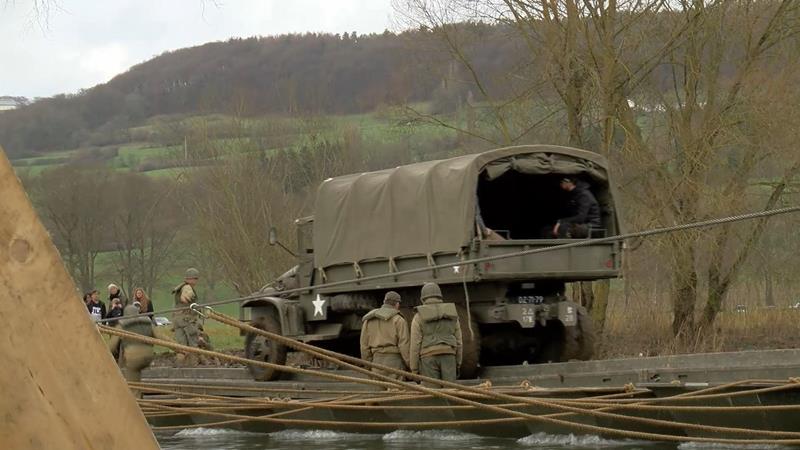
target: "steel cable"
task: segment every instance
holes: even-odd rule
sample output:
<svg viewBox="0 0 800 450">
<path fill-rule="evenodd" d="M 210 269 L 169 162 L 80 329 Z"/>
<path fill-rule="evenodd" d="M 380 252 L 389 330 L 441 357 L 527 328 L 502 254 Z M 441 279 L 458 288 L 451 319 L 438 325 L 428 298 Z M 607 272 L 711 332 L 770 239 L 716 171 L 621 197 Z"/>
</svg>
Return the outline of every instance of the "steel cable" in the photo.
<svg viewBox="0 0 800 450">
<path fill-rule="evenodd" d="M 276 295 L 285 295 L 306 292 L 314 290 L 397 277 L 457 266 L 477 264 L 504 259 L 604 243 L 617 242 L 633 239 L 693 229 L 705 228 L 713 226 L 791 213 L 800 212 L 800 206 L 788 207 L 730 216 L 685 224 L 657 228 L 602 238 L 583 239 L 563 244 L 559 244 L 547 247 L 524 250 L 448 263 L 440 264 L 396 272 L 390 272 L 347 280 L 343 280 L 306 287 L 289 289 L 277 292 Z M 202 306 L 216 306 L 247 301 L 264 297 L 265 293 L 257 293 L 246 296 L 233 298 L 207 303 Z M 187 310 L 187 306 L 128 316 L 130 318 L 142 316 L 149 316 Z M 101 319 L 98 323 L 106 323 L 119 320 L 115 319 Z"/>
</svg>

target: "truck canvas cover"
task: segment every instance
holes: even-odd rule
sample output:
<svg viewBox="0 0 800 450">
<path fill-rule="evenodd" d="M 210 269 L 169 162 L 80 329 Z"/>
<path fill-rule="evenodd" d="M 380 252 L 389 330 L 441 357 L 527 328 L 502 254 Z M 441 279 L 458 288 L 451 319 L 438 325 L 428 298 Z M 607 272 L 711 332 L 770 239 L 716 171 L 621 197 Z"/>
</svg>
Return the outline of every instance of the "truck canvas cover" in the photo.
<svg viewBox="0 0 800 450">
<path fill-rule="evenodd" d="M 373 172 L 346 175 L 325 180 L 319 188 L 316 200 L 313 238 L 315 266 L 323 268 L 341 264 L 351 264 L 371 260 L 456 252 L 469 245 L 475 233 L 475 221 L 479 176 L 495 179 L 510 170 L 526 174 L 548 174 L 581 175 L 602 186 L 608 184 L 607 163 L 603 157 L 595 153 L 568 147 L 545 145 L 528 145 L 509 147 L 449 159 L 424 162 Z M 525 199 L 520 199 L 524 208 Z"/>
</svg>

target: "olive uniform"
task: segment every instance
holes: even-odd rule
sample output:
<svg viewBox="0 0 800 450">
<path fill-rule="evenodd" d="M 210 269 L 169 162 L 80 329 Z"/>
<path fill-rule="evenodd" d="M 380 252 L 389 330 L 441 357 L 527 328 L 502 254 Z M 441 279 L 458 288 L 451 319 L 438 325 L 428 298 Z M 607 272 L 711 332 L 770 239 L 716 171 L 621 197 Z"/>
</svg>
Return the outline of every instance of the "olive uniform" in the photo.
<svg viewBox="0 0 800 450">
<path fill-rule="evenodd" d="M 421 298 L 423 305 L 416 307 L 416 313 L 411 323 L 410 362 L 410 368 L 412 372 L 417 372 L 424 376 L 449 381 L 453 381 L 457 378 L 462 359 L 462 342 L 461 329 L 455 304 L 443 302 L 439 286 L 434 283 L 427 283 L 422 289 Z"/>
<path fill-rule="evenodd" d="M 386 296 L 383 306 L 367 313 L 362 319 L 363 323 L 361 332 L 360 343 L 361 356 L 364 360 L 405 371 L 409 364 L 409 335 L 407 323 L 397 309 L 391 305 L 400 303 L 400 296 L 391 290 Z M 375 369 L 372 371 L 397 379 L 401 378 L 400 376 Z"/>
<path fill-rule="evenodd" d="M 128 338 L 122 338 L 122 347 L 124 374 L 127 381 L 138 382 L 141 380 L 141 371 L 149 366 L 154 358 L 154 352 L 153 345 Z M 123 330 L 149 337 L 155 337 L 152 321 L 147 316 L 134 317 L 125 320 L 124 316 L 131 316 L 139 314 L 139 306 L 132 304 L 125 308 L 123 317 L 120 321 L 120 325 Z M 140 397 L 141 393 L 134 391 L 135 396 Z"/>
<path fill-rule="evenodd" d="M 200 330 L 199 316 L 193 311 L 188 306 L 197 302 L 197 295 L 192 286 L 185 282 L 178 286 L 172 291 L 175 299 L 175 306 L 185 308 L 173 313 L 173 320 L 175 336 L 175 340 L 180 344 L 193 347 L 198 347 L 198 338 Z"/>
</svg>

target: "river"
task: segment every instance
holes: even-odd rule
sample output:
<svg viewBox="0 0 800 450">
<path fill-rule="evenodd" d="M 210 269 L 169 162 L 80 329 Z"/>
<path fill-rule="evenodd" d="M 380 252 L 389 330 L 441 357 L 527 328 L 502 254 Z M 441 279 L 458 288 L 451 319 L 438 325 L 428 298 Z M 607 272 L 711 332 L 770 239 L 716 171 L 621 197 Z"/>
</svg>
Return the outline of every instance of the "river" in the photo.
<svg viewBox="0 0 800 450">
<path fill-rule="evenodd" d="M 383 435 L 345 433 L 329 431 L 286 431 L 264 434 L 218 429 L 201 429 L 183 430 L 175 435 L 157 435 L 162 449 L 167 450 L 350 450 L 360 449 L 369 450 L 390 450 L 411 449 L 430 450 L 449 449 L 472 450 L 509 449 L 596 449 L 601 448 L 607 450 L 619 449 L 630 450 L 638 449 L 655 450 L 697 450 L 709 447 L 691 444 L 674 445 L 635 441 L 603 439 L 595 436 L 562 436 L 539 434 L 520 439 L 483 438 L 475 435 L 450 431 L 397 431 Z"/>
</svg>

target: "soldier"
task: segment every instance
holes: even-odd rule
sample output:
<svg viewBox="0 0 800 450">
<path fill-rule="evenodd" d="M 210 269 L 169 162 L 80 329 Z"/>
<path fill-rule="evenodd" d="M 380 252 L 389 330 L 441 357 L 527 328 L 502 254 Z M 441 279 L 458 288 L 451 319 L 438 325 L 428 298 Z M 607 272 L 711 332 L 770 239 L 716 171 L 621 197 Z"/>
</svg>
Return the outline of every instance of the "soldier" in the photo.
<svg viewBox="0 0 800 450">
<path fill-rule="evenodd" d="M 173 322 L 176 343 L 192 347 L 198 347 L 198 339 L 200 331 L 200 322 L 199 317 L 196 313 L 189 309 L 190 305 L 198 301 L 195 287 L 199 278 L 199 271 L 193 267 L 186 270 L 184 282 L 179 285 L 172 291 L 175 301 L 175 306 L 186 308 L 173 313 Z M 188 361 L 185 354 L 179 353 L 177 357 L 178 364 L 196 365 L 196 359 L 193 354 L 189 356 Z"/>
<path fill-rule="evenodd" d="M 416 312 L 411 325 L 410 362 L 410 368 L 412 372 L 433 378 L 449 381 L 453 381 L 457 378 L 462 359 L 462 341 L 461 330 L 455 305 L 451 303 L 443 303 L 440 287 L 435 283 L 426 283 L 421 290 L 421 299 L 423 305 L 416 307 Z"/>
<path fill-rule="evenodd" d="M 409 338 L 407 322 L 399 312 L 401 297 L 396 291 L 389 291 L 385 295 L 382 307 L 371 311 L 364 316 L 360 340 L 361 357 L 365 360 L 405 371 L 409 363 Z M 399 380 L 401 376 L 373 369 L 373 371 Z"/>
<path fill-rule="evenodd" d="M 153 345 L 128 338 L 122 338 L 122 347 L 124 374 L 127 381 L 138 382 L 141 380 L 141 371 L 149 366 L 154 358 L 154 354 Z M 127 318 L 124 316 L 131 316 L 139 314 L 140 305 L 137 301 L 125 308 L 123 318 L 119 321 L 122 329 L 126 331 L 149 337 L 154 337 L 153 325 L 150 319 L 146 316 Z M 141 398 L 141 393 L 134 389 L 134 394 L 137 398 Z"/>
</svg>

